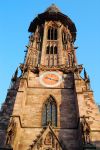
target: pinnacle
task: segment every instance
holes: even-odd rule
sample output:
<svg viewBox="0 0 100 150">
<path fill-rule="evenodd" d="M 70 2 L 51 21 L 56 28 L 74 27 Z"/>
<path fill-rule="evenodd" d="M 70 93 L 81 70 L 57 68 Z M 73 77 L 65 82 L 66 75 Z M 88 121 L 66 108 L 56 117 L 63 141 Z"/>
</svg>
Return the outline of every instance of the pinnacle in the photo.
<svg viewBox="0 0 100 150">
<path fill-rule="evenodd" d="M 54 4 L 52 4 L 51 6 L 47 8 L 45 12 L 57 12 L 55 13 L 60 12 L 59 8 Z"/>
</svg>

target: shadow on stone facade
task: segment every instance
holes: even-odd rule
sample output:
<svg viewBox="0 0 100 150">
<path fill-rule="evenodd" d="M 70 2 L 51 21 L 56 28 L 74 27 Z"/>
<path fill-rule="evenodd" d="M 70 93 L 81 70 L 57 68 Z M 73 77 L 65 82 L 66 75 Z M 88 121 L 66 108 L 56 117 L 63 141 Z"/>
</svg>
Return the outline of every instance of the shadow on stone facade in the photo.
<svg viewBox="0 0 100 150">
<path fill-rule="evenodd" d="M 7 150 L 12 150 L 12 147 L 10 145 L 12 141 L 11 137 L 12 135 L 13 134 L 14 134 L 13 130 L 15 127 L 14 128 L 14 123 L 11 122 L 11 116 L 13 111 L 13 107 L 15 102 L 16 97 L 19 85 L 19 80 L 20 80 L 17 76 L 18 72 L 18 68 L 15 72 L 15 73 L 11 81 L 11 84 L 9 89 L 8 90 L 7 95 L 5 101 L 2 105 L 0 112 L 0 150 L 9 149 Z"/>
<path fill-rule="evenodd" d="M 60 118 L 61 118 L 60 122 L 61 128 L 59 134 L 59 139 L 60 137 L 61 141 L 63 141 L 62 145 L 64 145 L 64 150 L 66 149 L 71 150 L 81 150 L 82 148 L 82 144 L 80 128 L 79 113 L 78 107 L 76 94 L 75 93 L 74 78 L 74 74 L 70 72 L 66 74 L 65 73 L 64 86 L 64 90 L 63 88 L 61 92 L 62 98 L 61 97 L 62 101 L 60 108 L 60 116 L 61 114 Z"/>
</svg>

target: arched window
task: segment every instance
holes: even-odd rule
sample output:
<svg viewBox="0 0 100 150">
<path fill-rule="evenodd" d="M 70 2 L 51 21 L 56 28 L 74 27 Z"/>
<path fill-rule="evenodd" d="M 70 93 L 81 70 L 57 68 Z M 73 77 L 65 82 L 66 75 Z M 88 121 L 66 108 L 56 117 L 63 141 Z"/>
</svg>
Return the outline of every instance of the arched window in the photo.
<svg viewBox="0 0 100 150">
<path fill-rule="evenodd" d="M 52 65 L 56 66 L 57 65 L 57 61 L 58 55 L 57 56 L 58 51 L 57 46 L 53 46 L 49 47 L 51 46 L 47 46 L 46 51 L 46 65 L 49 66 L 54 66 Z"/>
<path fill-rule="evenodd" d="M 57 40 L 57 29 L 55 29 L 55 34 L 53 35 L 55 35 L 54 39 Z"/>
<path fill-rule="evenodd" d="M 55 101 L 53 97 L 51 95 L 47 100 L 43 107 L 42 120 L 42 126 L 45 126 L 49 124 L 49 123 L 54 126 L 57 126 L 57 106 Z"/>
<path fill-rule="evenodd" d="M 51 29 L 49 27 L 48 32 L 48 39 L 50 39 Z"/>
<path fill-rule="evenodd" d="M 48 30 L 48 40 L 57 40 L 57 29 L 53 27 L 50 27 Z"/>
<path fill-rule="evenodd" d="M 50 53 L 51 54 L 53 54 L 53 46 L 51 46 Z"/>
<path fill-rule="evenodd" d="M 54 30 L 55 29 L 51 28 L 51 39 L 49 40 L 53 40 L 54 36 L 53 33 L 54 35 Z"/>
<path fill-rule="evenodd" d="M 51 47 L 47 46 L 46 53 L 47 54 L 49 54 L 50 48 Z"/>
<path fill-rule="evenodd" d="M 57 54 L 57 46 L 55 46 L 54 49 L 54 54 Z"/>
</svg>

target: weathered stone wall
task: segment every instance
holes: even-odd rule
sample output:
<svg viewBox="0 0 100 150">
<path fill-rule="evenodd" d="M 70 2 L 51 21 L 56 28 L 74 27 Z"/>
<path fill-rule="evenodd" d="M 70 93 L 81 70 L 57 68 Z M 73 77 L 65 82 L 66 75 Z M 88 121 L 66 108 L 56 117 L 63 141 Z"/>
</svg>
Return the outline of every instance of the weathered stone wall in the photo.
<svg viewBox="0 0 100 150">
<path fill-rule="evenodd" d="M 7 133 L 7 129 L 9 125 L 11 115 L 12 115 L 13 110 L 16 98 L 17 91 L 19 86 L 19 79 L 17 79 L 15 83 L 12 83 L 12 85 L 8 91 L 5 101 L 2 105 L 0 112 L 0 147 L 3 147 L 5 145 L 6 141 Z"/>
<path fill-rule="evenodd" d="M 76 79 L 75 81 L 76 89 L 77 97 L 79 108 L 79 113 L 81 118 L 84 114 L 86 118 L 86 119 L 90 126 L 91 130 L 91 139 L 92 143 L 96 143 L 97 147 L 99 147 L 100 149 L 100 113 L 98 107 L 95 102 L 94 99 L 93 92 L 90 87 L 90 89 L 87 89 L 87 86 L 85 81 L 81 78 L 80 79 Z"/>
<path fill-rule="evenodd" d="M 42 86 L 41 86 L 39 82 L 37 84 L 38 87 L 36 89 L 33 85 L 37 79 L 37 78 L 38 77 L 34 78 L 34 74 L 30 72 L 28 75 L 28 80 L 22 78 L 20 82 L 20 86 L 17 94 L 15 103 L 12 116 L 14 117 L 16 122 L 17 122 L 17 130 L 18 134 L 16 134 L 15 141 L 12 147 L 16 150 L 27 150 L 30 144 L 31 145 L 33 140 L 35 140 L 37 136 L 40 132 L 42 129 L 42 117 L 43 105 L 49 96 L 51 95 L 55 98 L 57 105 L 57 128 L 54 128 L 54 131 L 60 141 L 62 141 L 68 150 L 77 150 L 79 147 L 79 140 L 77 140 L 79 137 L 79 127 L 78 116 L 77 101 L 75 93 L 73 76 L 74 75 L 69 73 L 63 83 L 59 87 L 53 88 L 46 88 Z"/>
</svg>

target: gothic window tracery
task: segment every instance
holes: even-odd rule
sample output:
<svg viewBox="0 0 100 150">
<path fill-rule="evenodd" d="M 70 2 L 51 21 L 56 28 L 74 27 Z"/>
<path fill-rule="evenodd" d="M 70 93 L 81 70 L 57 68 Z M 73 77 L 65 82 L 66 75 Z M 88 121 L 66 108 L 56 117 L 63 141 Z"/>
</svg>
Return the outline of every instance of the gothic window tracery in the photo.
<svg viewBox="0 0 100 150">
<path fill-rule="evenodd" d="M 51 133 L 50 132 L 46 135 L 45 142 L 44 140 L 45 145 L 51 145 L 52 143 L 52 141 L 53 137 Z"/>
<path fill-rule="evenodd" d="M 62 40 L 63 44 L 67 44 L 67 35 L 63 30 L 62 35 Z"/>
<path fill-rule="evenodd" d="M 49 54 L 50 47 L 48 46 L 47 45 L 46 54 Z"/>
<path fill-rule="evenodd" d="M 9 126 L 7 132 L 6 143 L 7 145 L 11 145 L 14 141 L 16 135 L 16 131 L 17 127 L 16 129 L 16 123 L 14 119 L 12 117 L 11 123 L 10 121 Z"/>
<path fill-rule="evenodd" d="M 70 44 L 72 40 L 71 41 L 71 36 L 68 30 L 63 30 L 62 33 L 62 42 L 65 48 L 65 44 L 66 46 L 69 42 Z"/>
<path fill-rule="evenodd" d="M 54 54 L 57 54 L 57 46 L 55 46 L 54 49 Z"/>
<path fill-rule="evenodd" d="M 46 51 L 47 58 L 46 61 L 46 65 L 50 66 L 54 66 L 52 65 L 56 66 L 57 64 L 57 55 L 58 51 L 57 46 L 52 46 L 54 45 L 50 46 L 47 46 Z"/>
<path fill-rule="evenodd" d="M 53 48 L 54 50 L 53 46 L 51 46 L 50 53 L 51 54 L 53 54 Z"/>
<path fill-rule="evenodd" d="M 48 32 L 48 40 L 57 40 L 57 29 L 53 27 L 49 27 Z"/>
<path fill-rule="evenodd" d="M 50 46 L 52 47 L 48 46 L 47 46 L 46 50 L 46 54 L 57 54 L 58 50 L 57 51 L 57 46 Z"/>
<path fill-rule="evenodd" d="M 86 118 L 87 117 L 83 116 L 81 122 L 81 126 L 82 138 L 83 144 L 87 143 L 91 143 L 91 141 L 90 132 L 91 132 L 89 124 L 86 120 Z"/>
<path fill-rule="evenodd" d="M 42 126 L 45 126 L 49 124 L 49 123 L 54 126 L 57 126 L 57 106 L 55 101 L 53 97 L 50 96 L 47 100 L 45 104 L 44 104 L 42 116 Z"/>
<path fill-rule="evenodd" d="M 58 51 L 57 46 L 58 42 L 57 44 L 58 34 L 58 27 L 53 24 L 50 25 L 46 28 L 48 28 L 47 31 L 47 40 L 46 55 L 46 59 L 45 59 L 47 67 L 48 66 L 56 66 L 58 63 Z"/>
</svg>

